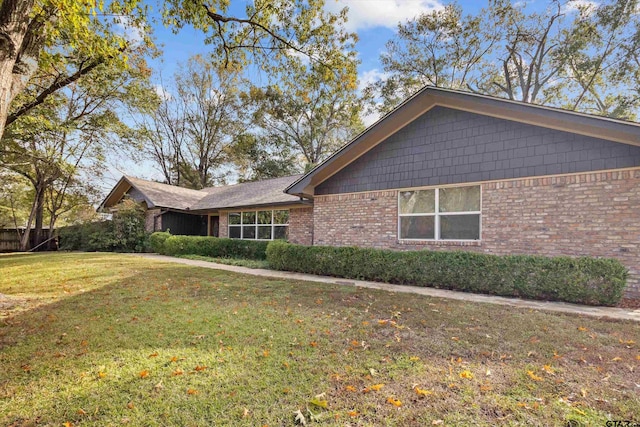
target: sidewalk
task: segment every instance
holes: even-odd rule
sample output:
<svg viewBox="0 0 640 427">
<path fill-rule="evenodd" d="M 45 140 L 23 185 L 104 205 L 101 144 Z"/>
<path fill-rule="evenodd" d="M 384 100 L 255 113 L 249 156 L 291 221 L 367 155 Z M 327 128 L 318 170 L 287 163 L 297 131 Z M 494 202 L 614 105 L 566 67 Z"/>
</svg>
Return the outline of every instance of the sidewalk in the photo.
<svg viewBox="0 0 640 427">
<path fill-rule="evenodd" d="M 529 309 L 550 311 L 613 319 L 640 321 L 640 309 L 627 309 L 611 307 L 604 307 L 586 306 L 568 303 L 537 301 L 469 293 L 438 289 L 347 279 L 299 273 L 241 267 L 202 261 L 184 259 L 154 254 L 132 254 L 132 255 L 155 260 L 182 264 L 270 278 L 299 280 L 304 281 L 360 287 L 383 290 L 393 292 L 412 293 L 427 296 L 473 302 L 505 305 Z"/>
</svg>

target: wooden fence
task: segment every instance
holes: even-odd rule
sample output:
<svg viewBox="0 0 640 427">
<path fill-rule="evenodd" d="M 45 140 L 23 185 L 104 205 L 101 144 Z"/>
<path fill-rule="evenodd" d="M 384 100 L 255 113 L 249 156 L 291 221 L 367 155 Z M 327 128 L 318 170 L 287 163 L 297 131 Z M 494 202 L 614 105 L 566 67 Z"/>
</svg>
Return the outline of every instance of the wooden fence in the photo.
<svg viewBox="0 0 640 427">
<path fill-rule="evenodd" d="M 25 230 L 24 228 L 15 229 L 14 227 L 10 229 L 0 229 L 0 252 L 12 252 L 20 250 L 20 240 Z M 30 235 L 30 242 L 29 246 L 34 248 L 35 244 L 35 237 L 32 232 Z M 46 232 L 48 230 L 42 230 Z"/>
</svg>

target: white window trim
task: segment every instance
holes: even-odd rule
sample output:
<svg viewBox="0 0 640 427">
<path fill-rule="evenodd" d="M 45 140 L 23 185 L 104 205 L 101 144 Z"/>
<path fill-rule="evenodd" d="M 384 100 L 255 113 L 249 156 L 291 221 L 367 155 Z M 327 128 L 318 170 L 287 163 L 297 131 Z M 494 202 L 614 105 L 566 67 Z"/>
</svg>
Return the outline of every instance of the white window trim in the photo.
<svg viewBox="0 0 640 427">
<path fill-rule="evenodd" d="M 289 221 L 286 224 L 274 223 L 274 211 L 287 211 L 290 216 L 290 209 L 256 209 L 254 210 L 245 210 L 231 211 L 227 212 L 227 221 L 228 237 L 231 238 L 230 228 L 235 227 L 240 228 L 240 240 L 252 240 L 265 241 L 282 240 L 280 239 L 274 239 L 275 233 L 275 227 L 282 227 L 284 226 L 289 227 Z M 262 212 L 265 211 L 271 211 L 271 220 L 270 224 L 258 224 L 258 212 Z M 271 226 L 271 239 L 262 239 L 258 238 L 258 227 L 267 227 Z M 256 222 L 252 224 L 243 224 L 243 214 L 248 212 L 255 212 L 256 216 Z M 255 238 L 244 238 L 244 227 L 253 226 L 255 226 Z M 233 213 L 239 213 L 241 221 L 240 224 L 231 224 L 228 217 Z"/>
<path fill-rule="evenodd" d="M 398 191 L 397 200 L 397 210 L 398 214 L 397 227 L 397 235 L 398 241 L 403 241 L 418 242 L 422 241 L 427 242 L 452 242 L 469 243 L 473 242 L 477 243 L 482 241 L 482 210 L 483 194 L 482 185 L 474 185 L 437 186 L 425 187 L 406 188 Z M 438 212 L 439 206 L 439 189 L 449 188 L 476 187 L 480 187 L 480 211 L 450 212 Z M 440 216 L 467 215 L 472 215 L 474 214 L 479 215 L 479 239 L 440 239 Z M 435 194 L 435 213 L 429 213 L 407 214 L 401 214 L 400 199 L 401 192 L 419 191 L 423 190 L 434 190 Z M 401 238 L 401 217 L 425 217 L 430 216 L 435 217 L 434 222 L 434 239 L 420 238 Z"/>
</svg>

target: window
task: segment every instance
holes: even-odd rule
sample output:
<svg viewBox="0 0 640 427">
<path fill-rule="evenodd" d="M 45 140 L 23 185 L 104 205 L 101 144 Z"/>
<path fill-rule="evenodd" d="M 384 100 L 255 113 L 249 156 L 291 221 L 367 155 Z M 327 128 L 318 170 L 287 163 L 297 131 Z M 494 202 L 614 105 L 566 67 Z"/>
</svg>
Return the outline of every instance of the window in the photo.
<svg viewBox="0 0 640 427">
<path fill-rule="evenodd" d="M 400 239 L 430 240 L 480 240 L 481 198 L 480 186 L 468 186 L 466 187 L 453 187 L 405 191 L 399 192 L 399 233 Z"/>
<path fill-rule="evenodd" d="M 289 210 L 264 210 L 262 211 L 254 211 L 232 212 L 228 214 L 228 234 L 229 238 L 267 240 L 282 239 L 286 240 L 288 237 Z"/>
</svg>

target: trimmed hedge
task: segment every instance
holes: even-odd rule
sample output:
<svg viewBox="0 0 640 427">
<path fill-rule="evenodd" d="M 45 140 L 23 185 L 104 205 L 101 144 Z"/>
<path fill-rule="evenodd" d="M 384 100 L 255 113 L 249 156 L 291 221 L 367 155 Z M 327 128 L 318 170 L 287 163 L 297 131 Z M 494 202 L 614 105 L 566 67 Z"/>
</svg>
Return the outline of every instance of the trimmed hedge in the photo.
<svg viewBox="0 0 640 427">
<path fill-rule="evenodd" d="M 148 241 L 148 249 L 152 252 L 159 253 L 163 253 L 163 249 L 165 241 L 171 236 L 170 232 L 155 232 L 150 235 Z"/>
<path fill-rule="evenodd" d="M 266 260 L 266 250 L 268 242 L 264 241 L 257 241 L 201 236 L 193 236 L 171 235 L 165 238 L 165 236 L 156 236 L 159 234 L 169 234 L 167 233 L 152 233 L 152 239 L 157 242 L 164 238 L 160 250 L 155 249 L 153 250 L 159 253 L 172 256 L 179 255 L 199 255 L 209 257 L 232 258 L 237 258 L 257 260 Z"/>
<path fill-rule="evenodd" d="M 531 256 L 527 255 L 501 256 L 461 251 L 399 251 L 350 247 L 302 246 L 274 240 L 267 248 L 267 260 L 271 268 L 299 272 L 347 278 L 402 284 L 533 299 L 562 301 L 592 305 L 616 305 L 621 298 L 626 284 L 627 270 L 618 260 L 583 257 L 577 258 Z"/>
</svg>

